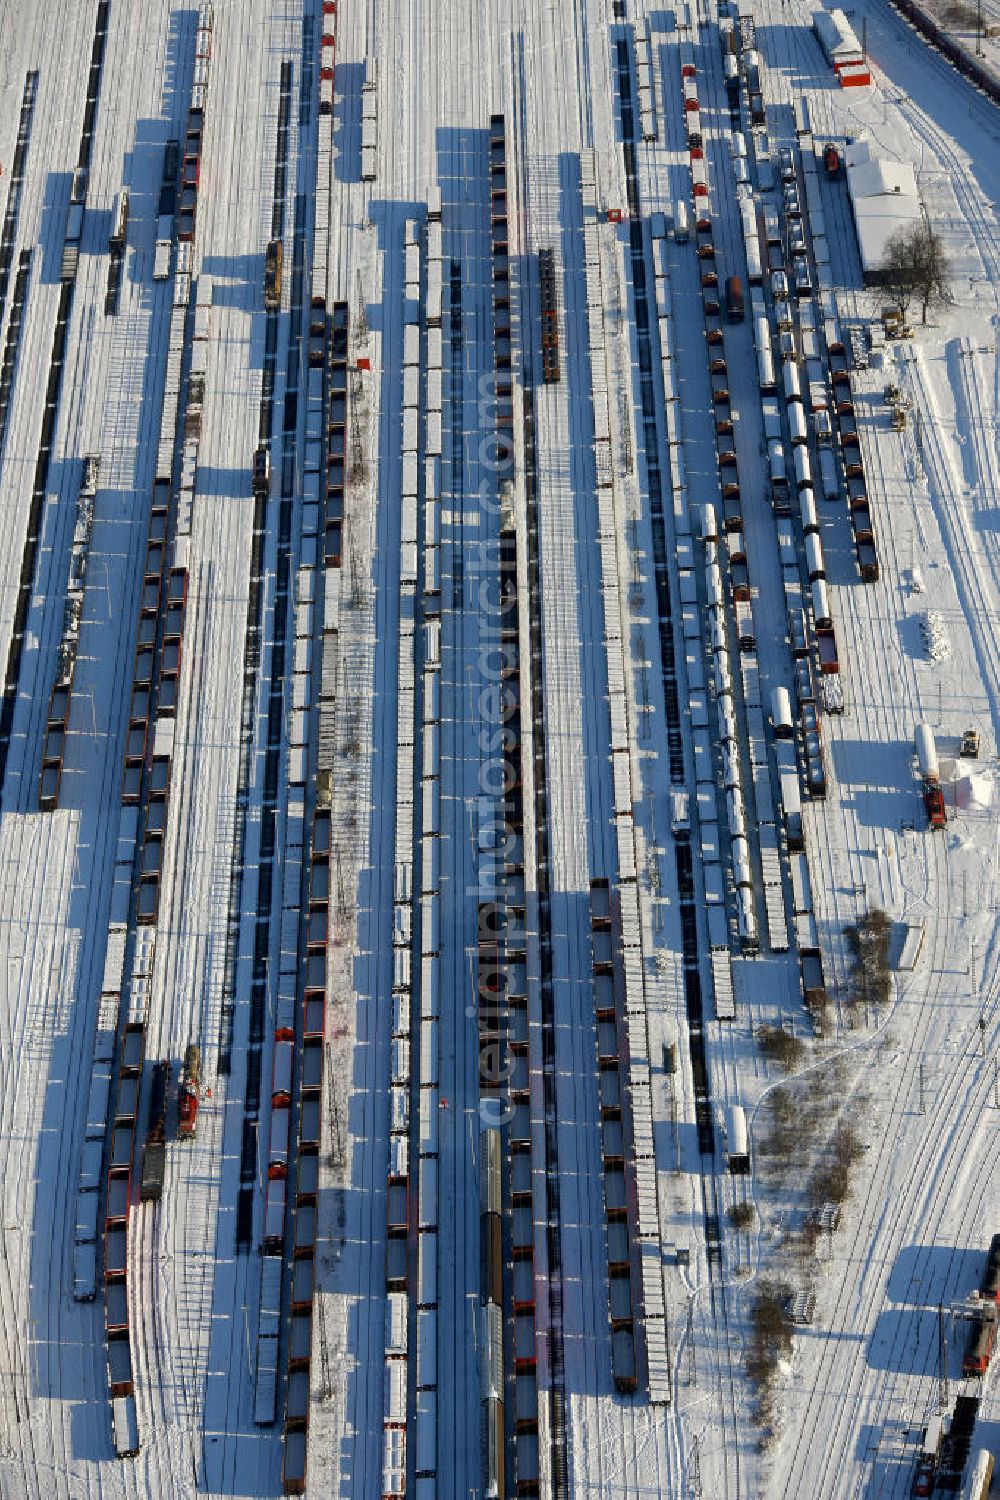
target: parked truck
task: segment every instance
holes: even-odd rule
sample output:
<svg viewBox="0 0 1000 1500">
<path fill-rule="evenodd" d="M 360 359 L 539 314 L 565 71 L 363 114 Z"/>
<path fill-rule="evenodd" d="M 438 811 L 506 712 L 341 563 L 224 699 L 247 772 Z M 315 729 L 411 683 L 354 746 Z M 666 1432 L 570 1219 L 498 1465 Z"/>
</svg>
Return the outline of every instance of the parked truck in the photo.
<svg viewBox="0 0 1000 1500">
<path fill-rule="evenodd" d="M 925 723 L 917 723 L 914 733 L 914 747 L 919 770 L 923 785 L 924 802 L 930 827 L 934 829 L 943 829 L 946 824 L 946 813 L 943 792 L 940 785 L 940 768 L 932 729 Z"/>
<path fill-rule="evenodd" d="M 725 292 L 727 315 L 730 322 L 742 322 L 745 315 L 744 293 L 741 278 L 737 275 L 731 275 L 726 279 Z"/>
<path fill-rule="evenodd" d="M 201 1094 L 201 1060 L 200 1049 L 197 1044 L 191 1043 L 187 1047 L 180 1079 L 178 1106 L 178 1135 L 183 1138 L 189 1138 L 195 1136 L 197 1115 Z"/>
<path fill-rule="evenodd" d="M 749 1143 L 745 1112 L 741 1105 L 731 1105 L 726 1111 L 726 1151 L 730 1173 L 736 1174 L 747 1174 L 750 1169 Z"/>
</svg>

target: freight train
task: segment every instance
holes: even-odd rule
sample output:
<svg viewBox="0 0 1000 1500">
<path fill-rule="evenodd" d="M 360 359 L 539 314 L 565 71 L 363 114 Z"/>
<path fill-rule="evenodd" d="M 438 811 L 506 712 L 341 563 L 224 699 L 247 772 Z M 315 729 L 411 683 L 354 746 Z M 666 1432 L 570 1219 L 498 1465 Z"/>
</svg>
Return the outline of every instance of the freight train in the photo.
<svg viewBox="0 0 1000 1500">
<path fill-rule="evenodd" d="M 906 19 L 966 77 L 995 103 L 1000 103 L 1000 83 L 987 66 L 977 60 L 959 42 L 940 27 L 932 16 L 913 0 L 892 0 L 896 7 Z"/>
</svg>

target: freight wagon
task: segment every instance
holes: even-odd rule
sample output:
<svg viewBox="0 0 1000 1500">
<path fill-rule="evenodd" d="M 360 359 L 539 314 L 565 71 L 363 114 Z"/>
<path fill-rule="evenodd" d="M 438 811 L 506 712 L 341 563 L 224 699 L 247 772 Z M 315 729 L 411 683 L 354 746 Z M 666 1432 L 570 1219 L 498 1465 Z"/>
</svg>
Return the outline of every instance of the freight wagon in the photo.
<svg viewBox="0 0 1000 1500">
<path fill-rule="evenodd" d="M 170 1061 L 160 1061 L 154 1071 L 151 1098 L 149 1123 L 143 1157 L 140 1191 L 140 1201 L 157 1201 L 161 1198 L 165 1169 L 165 1115 L 167 1090 L 171 1074 Z"/>
<path fill-rule="evenodd" d="M 272 312 L 280 307 L 282 284 L 283 248 L 281 239 L 273 239 L 268 244 L 265 256 L 264 291 L 264 308 Z"/>
</svg>

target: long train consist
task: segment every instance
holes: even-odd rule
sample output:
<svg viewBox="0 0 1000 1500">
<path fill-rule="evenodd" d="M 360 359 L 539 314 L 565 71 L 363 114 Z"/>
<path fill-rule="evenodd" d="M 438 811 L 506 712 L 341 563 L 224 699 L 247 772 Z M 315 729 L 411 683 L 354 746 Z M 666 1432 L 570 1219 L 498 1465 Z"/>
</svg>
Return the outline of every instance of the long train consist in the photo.
<svg viewBox="0 0 1000 1500">
<path fill-rule="evenodd" d="M 1000 103 L 1000 83 L 987 67 L 973 56 L 959 42 L 940 27 L 932 15 L 913 0 L 893 0 L 894 5 L 906 19 L 966 77 L 995 103 Z"/>
</svg>

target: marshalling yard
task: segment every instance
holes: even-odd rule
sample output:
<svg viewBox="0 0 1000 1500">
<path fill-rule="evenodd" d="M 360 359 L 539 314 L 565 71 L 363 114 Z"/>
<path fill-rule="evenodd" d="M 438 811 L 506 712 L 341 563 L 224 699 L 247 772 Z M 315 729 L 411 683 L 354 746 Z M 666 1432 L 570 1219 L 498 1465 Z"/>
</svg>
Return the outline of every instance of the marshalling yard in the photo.
<svg viewBox="0 0 1000 1500">
<path fill-rule="evenodd" d="M 980 60 L 911 0 L 860 0 L 848 14 L 793 0 L 571 0 L 278 0 L 11 4 L 0 12 L 0 1488 L 2 1497 L 345 1496 L 883 1500 L 935 1493 L 985 1500 L 1000 1444 L 995 1345 L 1000 1283 L 998 919 L 1000 117 L 994 40 Z M 947 289 L 924 320 L 878 284 L 890 233 L 928 225 L 947 255 Z"/>
</svg>

